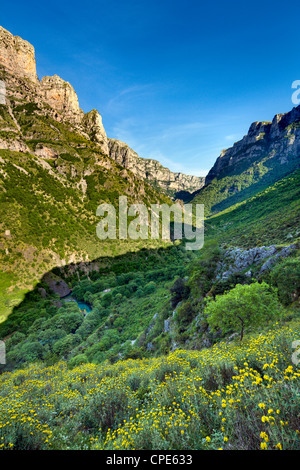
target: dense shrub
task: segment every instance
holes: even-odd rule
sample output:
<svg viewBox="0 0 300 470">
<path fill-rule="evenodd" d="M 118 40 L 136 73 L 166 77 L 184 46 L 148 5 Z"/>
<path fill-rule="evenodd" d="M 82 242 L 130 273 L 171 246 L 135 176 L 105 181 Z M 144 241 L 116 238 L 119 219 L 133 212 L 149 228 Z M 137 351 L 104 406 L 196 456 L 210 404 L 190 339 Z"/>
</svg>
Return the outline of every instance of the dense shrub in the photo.
<svg viewBox="0 0 300 470">
<path fill-rule="evenodd" d="M 186 327 L 193 319 L 195 315 L 195 313 L 193 307 L 190 301 L 187 301 L 178 307 L 176 315 L 176 319 L 180 327 L 181 326 Z"/>
<path fill-rule="evenodd" d="M 189 287 L 181 277 L 180 277 L 175 280 L 175 281 L 173 285 L 170 289 L 171 295 L 171 304 L 173 308 L 181 301 L 188 298 L 189 292 L 190 292 L 190 288 Z"/>
<path fill-rule="evenodd" d="M 300 294 L 300 262 L 299 258 L 288 258 L 275 266 L 270 275 L 270 280 L 271 284 L 278 288 L 278 295 L 280 300 L 284 305 L 288 305 L 299 298 Z"/>
</svg>

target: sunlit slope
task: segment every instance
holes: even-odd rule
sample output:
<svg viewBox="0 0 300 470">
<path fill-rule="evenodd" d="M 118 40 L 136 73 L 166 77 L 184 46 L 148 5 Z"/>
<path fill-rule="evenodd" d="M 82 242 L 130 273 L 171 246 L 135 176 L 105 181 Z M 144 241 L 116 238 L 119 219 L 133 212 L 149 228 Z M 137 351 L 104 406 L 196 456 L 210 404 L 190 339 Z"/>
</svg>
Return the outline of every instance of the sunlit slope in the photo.
<svg viewBox="0 0 300 470">
<path fill-rule="evenodd" d="M 154 359 L 130 360 L 113 365 L 106 363 L 100 365 L 90 364 L 82 365 L 70 371 L 63 361 L 47 368 L 41 364 L 32 364 L 26 369 L 0 375 L 0 447 L 6 449 L 73 449 L 172 450 L 201 449 L 258 450 L 262 449 L 281 450 L 299 449 L 299 370 L 292 360 L 293 351 L 292 344 L 298 338 L 299 322 L 287 325 L 276 325 L 270 330 L 253 337 L 247 337 L 242 344 L 222 342 L 211 348 L 200 351 L 175 351 L 167 356 Z"/>
<path fill-rule="evenodd" d="M 299 218 L 300 210 L 300 171 L 297 170 L 254 196 L 247 199 L 243 202 L 234 205 L 212 217 L 207 218 L 206 223 L 206 229 L 205 233 L 207 238 L 215 238 L 223 242 L 244 247 L 252 247 L 258 245 L 289 244 L 299 239 L 300 231 L 300 222 Z"/>
</svg>

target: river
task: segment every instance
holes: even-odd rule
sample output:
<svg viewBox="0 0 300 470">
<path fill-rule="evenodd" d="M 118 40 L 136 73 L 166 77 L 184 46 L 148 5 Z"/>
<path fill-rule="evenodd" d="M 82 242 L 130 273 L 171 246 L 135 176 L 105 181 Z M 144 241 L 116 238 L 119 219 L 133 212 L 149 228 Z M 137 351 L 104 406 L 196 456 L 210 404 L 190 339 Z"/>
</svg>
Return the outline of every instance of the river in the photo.
<svg viewBox="0 0 300 470">
<path fill-rule="evenodd" d="M 76 302 L 80 309 L 81 310 L 86 312 L 86 314 L 90 313 L 92 309 L 92 307 L 88 304 L 82 301 L 79 301 L 76 299 L 70 294 L 69 295 L 63 298 L 62 300 L 69 302 Z"/>
</svg>

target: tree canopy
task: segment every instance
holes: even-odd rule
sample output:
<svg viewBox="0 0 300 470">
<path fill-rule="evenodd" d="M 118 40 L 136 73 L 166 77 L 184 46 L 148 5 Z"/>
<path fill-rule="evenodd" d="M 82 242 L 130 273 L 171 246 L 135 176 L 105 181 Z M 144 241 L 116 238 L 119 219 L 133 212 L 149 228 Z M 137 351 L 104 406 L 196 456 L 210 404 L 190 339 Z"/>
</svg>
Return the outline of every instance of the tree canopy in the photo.
<svg viewBox="0 0 300 470">
<path fill-rule="evenodd" d="M 226 294 L 216 296 L 215 300 L 210 300 L 205 307 L 205 312 L 209 326 L 213 328 L 220 328 L 224 333 L 232 330 L 240 333 L 240 339 L 243 339 L 245 328 L 252 326 L 258 326 L 279 315 L 281 307 L 277 297 L 276 291 L 265 282 L 261 283 L 256 282 L 249 285 L 244 285 L 238 284 Z"/>
</svg>

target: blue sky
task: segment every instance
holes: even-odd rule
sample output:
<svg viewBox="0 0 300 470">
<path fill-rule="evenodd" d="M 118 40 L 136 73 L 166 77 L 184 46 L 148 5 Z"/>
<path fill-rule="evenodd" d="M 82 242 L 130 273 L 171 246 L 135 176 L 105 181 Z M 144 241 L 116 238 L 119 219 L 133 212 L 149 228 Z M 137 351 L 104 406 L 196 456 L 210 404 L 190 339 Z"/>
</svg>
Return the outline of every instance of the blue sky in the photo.
<svg viewBox="0 0 300 470">
<path fill-rule="evenodd" d="M 36 51 L 38 77 L 56 74 L 71 83 L 77 93 L 81 108 L 86 112 L 94 108 L 100 112 L 108 136 L 125 142 L 143 158 L 155 158 L 172 170 L 197 175 L 205 175 L 223 149 L 231 146 L 245 135 L 253 121 L 271 120 L 276 113 L 288 112 L 294 105 L 291 100 L 293 80 L 300 80 L 299 59 L 299 1 L 234 1 L 154 0 L 64 1 L 40 2 L 15 0 L 1 5 L 0 25 L 33 44 Z"/>
</svg>

